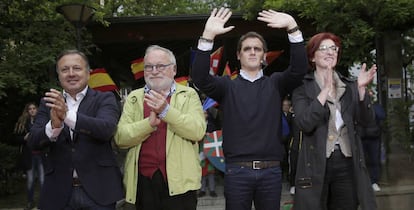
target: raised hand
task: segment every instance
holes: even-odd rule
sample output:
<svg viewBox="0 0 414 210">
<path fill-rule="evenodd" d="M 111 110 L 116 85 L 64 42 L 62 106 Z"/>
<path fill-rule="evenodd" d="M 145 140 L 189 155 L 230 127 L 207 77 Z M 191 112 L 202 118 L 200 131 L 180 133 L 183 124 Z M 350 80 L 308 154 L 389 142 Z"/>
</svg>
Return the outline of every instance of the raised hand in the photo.
<svg viewBox="0 0 414 210">
<path fill-rule="evenodd" d="M 224 24 L 228 21 L 232 14 L 231 9 L 221 7 L 219 10 L 216 8 L 213 9 L 210 16 L 207 21 L 205 25 L 205 27 L 202 36 L 204 38 L 213 40 L 215 37 L 217 35 L 226 33 L 230 31 L 235 27 L 233 26 L 224 27 Z"/>
<path fill-rule="evenodd" d="M 361 68 L 361 70 L 358 76 L 358 87 L 361 88 L 363 87 L 364 88 L 370 83 L 371 83 L 376 73 L 377 68 L 375 64 L 367 71 L 366 70 L 366 64 L 364 63 Z"/>
<path fill-rule="evenodd" d="M 261 21 L 266 22 L 268 27 L 275 28 L 284 28 L 288 30 L 293 28 L 297 26 L 297 24 L 294 18 L 290 15 L 282 12 L 278 12 L 273 10 L 264 10 L 258 13 L 258 15 L 259 15 L 257 19 Z"/>
</svg>

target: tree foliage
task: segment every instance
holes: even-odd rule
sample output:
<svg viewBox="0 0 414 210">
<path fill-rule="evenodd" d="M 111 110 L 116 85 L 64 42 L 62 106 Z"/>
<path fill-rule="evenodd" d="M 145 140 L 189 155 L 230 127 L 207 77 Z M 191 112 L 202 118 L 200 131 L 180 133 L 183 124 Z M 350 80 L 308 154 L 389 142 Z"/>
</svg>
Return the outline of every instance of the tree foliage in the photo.
<svg viewBox="0 0 414 210">
<path fill-rule="evenodd" d="M 63 49 L 76 48 L 75 28 L 60 14 L 56 12 L 56 7 L 63 4 L 74 3 L 88 4 L 96 9 L 94 19 L 104 24 L 110 24 L 104 20 L 109 17 L 134 16 L 149 16 L 195 14 L 208 14 L 212 8 L 224 6 L 230 8 L 236 13 L 242 13 L 247 18 L 256 18 L 258 11 L 268 8 L 288 12 L 298 17 L 312 21 L 312 27 L 316 27 L 318 31 L 330 31 L 342 37 L 345 50 L 341 60 L 341 65 L 348 67 L 352 62 L 369 60 L 370 51 L 375 48 L 375 36 L 387 30 L 400 30 L 404 32 L 409 28 L 413 28 L 414 18 L 414 5 L 411 0 L 286 0 L 105 0 L 102 6 L 99 0 L 36 0 L 1 0 L 0 5 L 0 116 L 3 120 L 0 125 L 0 135 L 9 130 L 12 125 L 5 129 L 5 124 L 12 124 L 27 101 L 38 101 L 46 89 L 57 85 L 54 73 L 54 64 L 55 56 Z M 412 45 L 405 45 L 404 50 L 407 62 L 413 59 L 413 30 L 407 32 L 405 41 Z M 90 34 L 83 28 L 82 33 L 82 50 L 87 53 L 94 48 Z M 306 38 L 312 34 L 305 34 Z"/>
<path fill-rule="evenodd" d="M 53 75 L 54 71 L 54 63 L 55 57 L 63 48 L 74 48 L 75 44 L 75 40 L 72 26 L 60 15 L 54 11 L 59 2 L 42 0 L 34 1 L 19 1 L 7 0 L 0 3 L 0 99 L 0 116 L 2 120 L 0 127 L 0 134 L 1 138 L 5 138 L 9 137 L 8 133 L 11 129 L 19 113 L 20 114 L 25 102 L 32 101 L 38 102 L 41 95 L 48 88 L 56 86 L 56 80 Z"/>
<path fill-rule="evenodd" d="M 375 38 L 385 31 L 390 30 L 397 30 L 404 32 L 414 27 L 414 5 L 412 0 L 297 0 L 293 1 L 285 0 L 265 0 L 262 8 L 269 9 L 273 9 L 279 11 L 284 11 L 305 19 L 311 20 L 313 25 L 318 32 L 327 31 L 332 32 L 341 37 L 344 50 L 339 68 L 346 69 L 355 62 L 365 61 L 370 63 L 371 59 L 371 52 L 375 47 Z M 246 17 L 251 18 L 255 17 L 260 8 L 252 7 L 247 9 Z M 251 0 L 251 4 L 254 4 L 255 0 Z M 305 36 L 311 36 L 311 34 L 305 34 Z"/>
</svg>

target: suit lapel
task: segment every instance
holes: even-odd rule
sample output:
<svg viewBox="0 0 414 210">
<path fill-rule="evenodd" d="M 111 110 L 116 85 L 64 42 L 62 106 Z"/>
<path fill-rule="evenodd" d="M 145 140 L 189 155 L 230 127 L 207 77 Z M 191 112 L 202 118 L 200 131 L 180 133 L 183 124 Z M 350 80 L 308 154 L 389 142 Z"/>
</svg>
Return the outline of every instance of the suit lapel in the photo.
<svg viewBox="0 0 414 210">
<path fill-rule="evenodd" d="M 94 101 L 96 93 L 97 92 L 90 88 L 88 88 L 88 89 L 85 96 L 82 100 L 78 108 L 78 113 L 80 113 L 85 114 L 90 113 L 90 109 L 93 107 L 89 105 L 92 103 L 90 102 Z M 79 137 L 79 133 L 76 131 L 74 131 L 73 134 L 73 141 L 76 143 Z"/>
</svg>

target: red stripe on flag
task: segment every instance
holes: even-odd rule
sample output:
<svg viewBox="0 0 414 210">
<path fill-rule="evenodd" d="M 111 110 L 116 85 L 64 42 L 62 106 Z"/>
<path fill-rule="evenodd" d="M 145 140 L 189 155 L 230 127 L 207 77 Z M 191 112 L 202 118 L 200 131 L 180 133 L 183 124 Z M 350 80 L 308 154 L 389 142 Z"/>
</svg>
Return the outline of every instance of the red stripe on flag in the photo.
<svg viewBox="0 0 414 210">
<path fill-rule="evenodd" d="M 143 58 L 139 58 L 134 60 L 131 62 L 131 70 L 134 75 L 135 80 L 137 80 L 143 77 L 144 75 L 144 60 Z"/>
<path fill-rule="evenodd" d="M 90 87 L 96 90 L 103 91 L 109 91 L 118 90 L 118 88 L 111 78 L 109 74 L 106 72 L 105 68 L 97 68 L 99 69 L 95 69 L 90 72 L 90 77 L 88 83 L 89 87 Z"/>
</svg>

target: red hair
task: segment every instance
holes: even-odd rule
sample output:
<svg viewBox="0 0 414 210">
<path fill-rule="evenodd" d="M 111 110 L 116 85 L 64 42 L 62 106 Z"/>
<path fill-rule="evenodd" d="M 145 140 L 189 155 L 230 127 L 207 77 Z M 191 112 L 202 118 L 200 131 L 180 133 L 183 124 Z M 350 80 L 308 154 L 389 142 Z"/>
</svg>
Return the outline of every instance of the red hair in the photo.
<svg viewBox="0 0 414 210">
<path fill-rule="evenodd" d="M 322 41 L 328 39 L 332 40 L 339 49 L 338 54 L 337 60 L 339 61 L 341 52 L 342 52 L 341 45 L 341 40 L 339 37 L 332 33 L 327 32 L 323 32 L 315 35 L 309 40 L 306 46 L 307 55 L 308 59 L 309 65 L 311 68 L 312 69 L 314 69 L 314 64 L 312 61 L 313 58 L 315 53 L 318 49 Z"/>
</svg>

